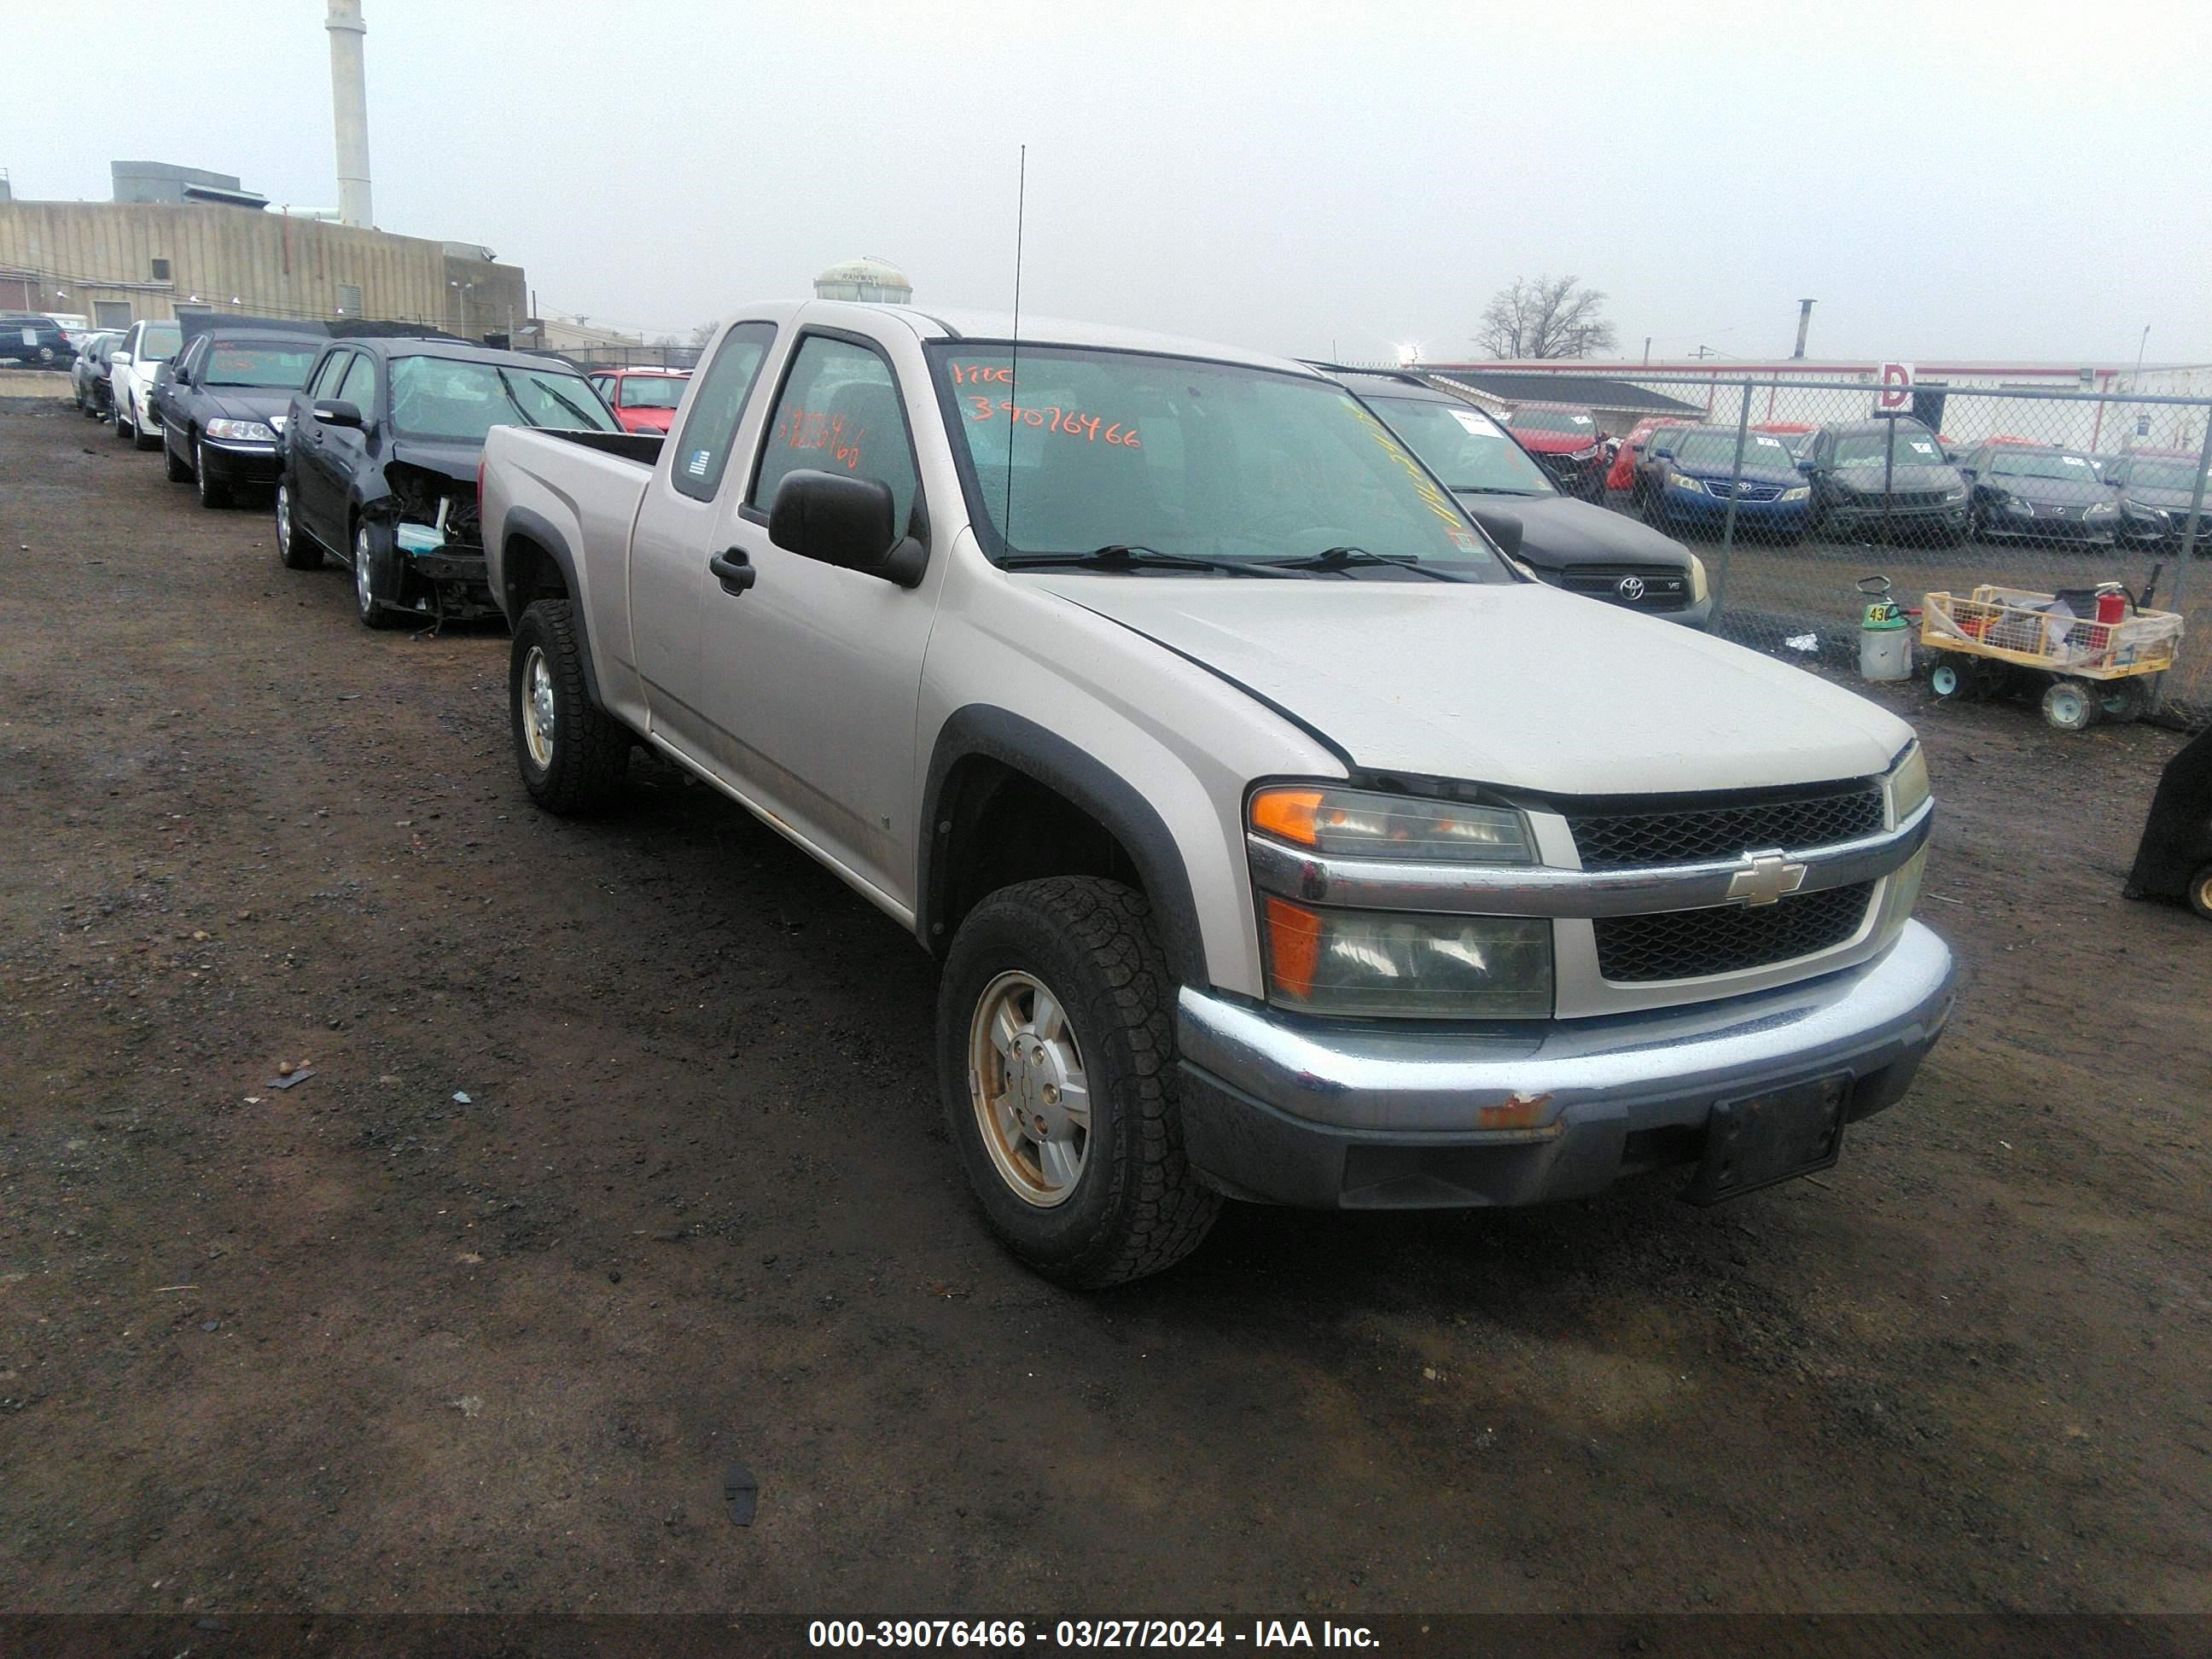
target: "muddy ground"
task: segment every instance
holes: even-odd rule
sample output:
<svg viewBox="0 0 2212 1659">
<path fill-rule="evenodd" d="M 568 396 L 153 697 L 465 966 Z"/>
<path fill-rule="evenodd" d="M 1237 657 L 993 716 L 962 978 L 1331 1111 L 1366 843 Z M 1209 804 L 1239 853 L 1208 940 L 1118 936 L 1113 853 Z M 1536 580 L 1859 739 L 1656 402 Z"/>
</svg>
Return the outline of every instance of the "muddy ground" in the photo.
<svg viewBox="0 0 2212 1659">
<path fill-rule="evenodd" d="M 280 569 L 263 508 L 212 513 L 66 406 L 0 405 L 0 1606 L 11 1609 L 728 1609 L 1061 1613 L 1514 1609 L 2212 1609 L 2212 927 L 2118 895 L 2155 773 L 2179 739 L 2141 725 L 2060 738 L 2022 708 L 1929 708 L 1917 687 L 1893 697 L 1926 733 L 1943 803 L 1923 909 L 1962 956 L 1961 1012 L 1906 1103 L 1855 1130 L 1830 1175 L 1701 1212 L 1654 1183 L 1538 1213 L 1332 1217 L 1232 1206 L 1204 1252 L 1169 1275 L 1101 1297 L 1057 1291 L 1003 1256 L 970 1207 L 928 1079 L 933 968 L 895 927 L 708 790 L 641 763 L 623 811 L 585 828 L 533 811 L 507 755 L 503 634 L 370 635 L 352 619 L 345 576 Z M 757 1473 L 758 1520 L 736 1528 L 720 1503 L 732 1458 Z M 269 1086 L 284 1060 L 316 1072 L 289 1092 Z"/>
</svg>

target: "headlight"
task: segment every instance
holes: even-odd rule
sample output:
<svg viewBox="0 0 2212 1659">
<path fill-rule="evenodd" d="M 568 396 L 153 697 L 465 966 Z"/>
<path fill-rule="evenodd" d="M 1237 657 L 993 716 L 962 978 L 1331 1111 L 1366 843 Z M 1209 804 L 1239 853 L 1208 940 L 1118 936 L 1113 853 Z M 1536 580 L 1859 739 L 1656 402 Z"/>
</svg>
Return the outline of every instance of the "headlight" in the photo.
<svg viewBox="0 0 2212 1659">
<path fill-rule="evenodd" d="M 1671 476 L 1668 480 L 1669 486 L 1692 493 L 1704 493 L 1704 486 L 1698 479 L 1679 472 Z"/>
<path fill-rule="evenodd" d="M 1572 452 L 1571 459 L 1578 462 L 1586 462 L 1595 458 L 1598 453 L 1598 448 L 1595 444 L 1586 448 Z"/>
<path fill-rule="evenodd" d="M 1553 1005 L 1551 924 L 1547 919 L 1391 913 L 1313 908 L 1269 895 L 1262 908 L 1262 929 L 1268 973 L 1268 1000 L 1278 1006 L 1324 1015 L 1438 1018 L 1525 1018 L 1549 1017 Z"/>
<path fill-rule="evenodd" d="M 1945 493 L 1943 499 L 1946 503 L 1954 503 L 1965 501 L 1968 492 L 1963 485 L 1951 489 Z"/>
<path fill-rule="evenodd" d="M 209 420 L 204 429 L 207 436 L 213 439 L 244 441 L 274 442 L 276 434 L 270 427 L 258 421 L 222 419 Z"/>
<path fill-rule="evenodd" d="M 2033 516 L 2036 509 L 2033 503 L 2017 495 L 2012 495 L 2006 498 L 2004 505 L 2008 512 L 2025 516 Z"/>
<path fill-rule="evenodd" d="M 1805 500 L 1810 494 L 1809 486 L 1799 486 L 1784 489 L 1779 499 L 1784 501 L 1793 501 Z"/>
<path fill-rule="evenodd" d="M 1516 810 L 1425 798 L 1310 786 L 1266 788 L 1253 794 L 1249 811 L 1253 830 L 1324 856 L 1492 864 L 1533 864 L 1536 860 L 1527 822 Z"/>
<path fill-rule="evenodd" d="M 1692 599 L 1692 603 L 1701 603 L 1708 598 L 1709 591 L 1706 568 L 1700 558 L 1692 554 L 1690 558 Z"/>
<path fill-rule="evenodd" d="M 288 416 L 284 413 L 277 413 L 271 417 L 270 423 L 276 433 L 281 435 L 285 429 Z"/>
<path fill-rule="evenodd" d="M 2113 504 L 2109 502 L 2091 503 L 2087 507 L 2084 516 L 2091 518 L 2101 518 L 2112 516 L 2118 510 Z"/>
<path fill-rule="evenodd" d="M 1887 779 L 1892 827 L 1901 824 L 1929 799 L 1931 792 L 1924 752 L 1916 740 L 1892 768 Z"/>
</svg>

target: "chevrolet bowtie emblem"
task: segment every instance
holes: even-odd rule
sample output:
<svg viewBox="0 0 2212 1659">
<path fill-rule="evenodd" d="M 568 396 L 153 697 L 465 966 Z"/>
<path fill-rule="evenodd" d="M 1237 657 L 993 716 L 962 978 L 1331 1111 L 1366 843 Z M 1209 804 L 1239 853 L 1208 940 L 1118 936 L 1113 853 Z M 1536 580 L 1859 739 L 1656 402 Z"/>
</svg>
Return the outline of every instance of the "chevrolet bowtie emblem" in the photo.
<svg viewBox="0 0 2212 1659">
<path fill-rule="evenodd" d="M 1800 888 L 1807 873 L 1804 865 L 1790 863 L 1780 850 L 1746 853 L 1744 866 L 1731 878 L 1728 893 L 1729 900 L 1752 905 L 1771 904 Z"/>
</svg>

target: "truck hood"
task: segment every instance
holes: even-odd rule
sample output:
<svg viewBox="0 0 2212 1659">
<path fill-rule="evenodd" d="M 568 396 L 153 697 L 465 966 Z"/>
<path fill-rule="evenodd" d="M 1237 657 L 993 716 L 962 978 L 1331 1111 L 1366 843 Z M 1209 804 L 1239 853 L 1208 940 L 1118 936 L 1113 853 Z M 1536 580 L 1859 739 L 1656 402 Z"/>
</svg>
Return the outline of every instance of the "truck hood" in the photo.
<svg viewBox="0 0 2212 1659">
<path fill-rule="evenodd" d="M 1881 774 L 1913 733 L 1889 712 L 1808 672 L 1710 636 L 1531 583 L 1456 586 L 1394 580 L 1194 579 L 1057 574 L 1023 578 L 1192 660 L 1275 706 L 1339 748 L 1362 770 L 1455 779 L 1558 795 L 1690 792 L 1820 781 Z"/>
<path fill-rule="evenodd" d="M 1557 495 L 1522 496 L 1467 494 L 1458 499 L 1484 525 L 1511 518 L 1522 526 L 1521 556 L 1523 562 L 1548 570 L 1588 565 L 1641 564 L 1687 570 L 1691 556 L 1686 547 L 1636 520 L 1585 501 Z"/>
</svg>

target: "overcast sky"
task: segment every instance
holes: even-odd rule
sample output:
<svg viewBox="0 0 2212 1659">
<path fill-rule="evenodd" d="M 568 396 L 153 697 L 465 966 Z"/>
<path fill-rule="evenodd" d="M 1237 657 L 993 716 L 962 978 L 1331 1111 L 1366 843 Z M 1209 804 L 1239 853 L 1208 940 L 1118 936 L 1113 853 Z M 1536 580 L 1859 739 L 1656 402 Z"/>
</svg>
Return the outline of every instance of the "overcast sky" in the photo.
<svg viewBox="0 0 2212 1659">
<path fill-rule="evenodd" d="M 1608 294 L 1623 356 L 1787 355 L 1801 295 L 1817 298 L 1810 356 L 2131 361 L 2146 323 L 2152 362 L 2212 358 L 2212 9 L 2202 5 L 1598 0 L 1592 3 L 1022 4 L 507 3 L 506 0 L 364 0 L 374 204 L 384 229 L 486 244 L 526 268 L 543 310 L 672 333 L 750 300 L 802 294 L 822 266 L 867 252 L 907 270 L 920 303 L 1006 308 L 1012 290 L 1017 145 L 1030 146 L 1024 308 L 1208 337 L 1288 353 L 1376 360 L 1413 341 L 1431 362 L 1463 356 L 1488 295 L 1515 276 L 1572 271 Z M 18 198 L 109 198 L 111 158 L 156 159 L 234 173 L 277 203 L 336 204 L 324 0 L 113 0 L 97 8 L 11 7 L 0 152 Z"/>
</svg>

